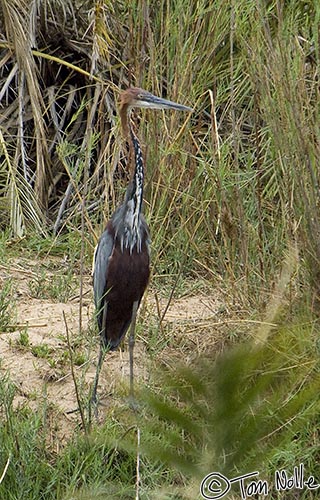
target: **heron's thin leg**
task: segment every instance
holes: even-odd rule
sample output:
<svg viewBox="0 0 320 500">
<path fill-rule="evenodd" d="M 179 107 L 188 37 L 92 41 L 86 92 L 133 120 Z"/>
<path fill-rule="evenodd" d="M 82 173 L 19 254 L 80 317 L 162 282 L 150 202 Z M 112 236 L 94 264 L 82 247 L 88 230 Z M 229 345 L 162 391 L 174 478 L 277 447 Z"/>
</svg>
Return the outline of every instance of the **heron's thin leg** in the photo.
<svg viewBox="0 0 320 500">
<path fill-rule="evenodd" d="M 102 340 L 101 339 L 99 355 L 96 372 L 94 381 L 92 387 L 91 395 L 89 403 L 89 422 L 91 422 L 91 410 L 92 406 L 93 408 L 95 416 L 96 418 L 98 414 L 97 407 L 97 391 L 99 379 L 100 374 L 104 359 L 106 354 L 108 350 L 104 345 Z"/>
<path fill-rule="evenodd" d="M 101 340 L 100 347 L 99 356 L 97 366 L 95 377 L 92 388 L 91 399 L 92 403 L 96 403 L 97 399 L 97 390 L 99 379 L 100 374 L 104 359 L 107 350 L 104 346 L 102 341 Z"/>
<path fill-rule="evenodd" d="M 96 372 L 94 381 L 92 386 L 91 395 L 89 403 L 89 422 L 91 422 L 91 410 L 93 405 L 94 409 L 96 419 L 98 414 L 97 409 L 97 391 L 99 379 L 100 374 L 104 359 L 107 352 L 109 348 L 105 346 L 103 339 L 104 329 L 100 333 L 100 348 L 99 355 Z M 104 304 L 103 317 L 102 324 L 105 325 L 107 312 L 107 303 Z"/>
<path fill-rule="evenodd" d="M 136 318 L 138 306 L 139 305 L 138 301 L 137 301 L 133 303 L 132 314 L 130 331 L 129 342 L 129 349 L 130 371 L 130 397 L 133 401 L 134 397 L 134 389 L 133 385 L 134 381 L 133 368 L 133 353 L 135 342 L 135 334 Z"/>
</svg>

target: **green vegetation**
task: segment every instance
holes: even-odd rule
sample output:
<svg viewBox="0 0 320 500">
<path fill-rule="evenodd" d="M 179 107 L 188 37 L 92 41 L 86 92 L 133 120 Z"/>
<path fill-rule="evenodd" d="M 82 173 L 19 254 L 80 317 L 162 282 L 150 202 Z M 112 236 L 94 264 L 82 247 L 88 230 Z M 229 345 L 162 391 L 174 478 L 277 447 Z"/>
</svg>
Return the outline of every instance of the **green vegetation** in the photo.
<svg viewBox="0 0 320 500">
<path fill-rule="evenodd" d="M 0 290 L 0 333 L 3 332 L 10 331 L 13 325 L 14 316 L 15 312 L 13 292 L 12 282 L 11 279 L 5 279 L 1 284 L 2 286 Z"/>
<path fill-rule="evenodd" d="M 29 335 L 26 327 L 25 329 L 21 330 L 20 333 L 19 337 L 16 341 L 16 345 L 20 347 L 21 348 L 27 348 L 30 346 L 30 342 Z"/>
<path fill-rule="evenodd" d="M 35 262 L 28 276 L 28 293 L 35 299 L 66 302 L 79 291 L 78 284 L 89 269 L 95 242 L 104 224 L 123 195 L 128 178 L 125 146 L 121 143 L 119 122 L 114 112 L 120 89 L 130 83 L 195 108 L 191 115 L 142 111 L 134 117 L 146 155 L 145 211 L 152 233 L 152 286 L 157 300 L 189 296 L 200 288 L 206 295 L 223 297 L 225 303 L 203 326 L 162 324 L 161 314 L 152 314 L 142 308 L 137 333 L 145 342 L 149 374 L 147 390 L 140 388 L 138 414 L 132 413 L 123 401 L 108 408 L 106 422 L 91 429 L 75 428 L 73 436 L 57 448 L 50 444 L 53 431 L 49 416 L 54 410 L 40 398 L 34 406 L 12 404 L 17 388 L 6 376 L 0 383 L 0 500 L 135 498 L 137 467 L 140 474 L 139 499 L 199 499 L 199 484 L 204 476 L 215 469 L 231 477 L 257 469 L 270 483 L 270 498 L 290 499 L 294 493 L 271 491 L 274 471 L 304 464 L 307 476 L 313 474 L 319 483 L 319 288 L 320 264 L 319 174 L 320 142 L 319 117 L 319 33 L 320 5 L 312 0 L 245 0 L 128 2 L 53 0 L 0 0 L 0 21 L 6 41 L 1 41 L 0 80 L 0 334 L 14 329 L 16 311 L 10 270 L 15 259 Z M 22 330 L 13 348 L 32 349 L 33 354 L 54 366 L 57 361 L 46 343 L 31 347 L 27 330 Z M 67 359 L 65 345 L 60 354 L 61 362 L 80 366 L 89 358 L 80 340 Z M 299 494 L 301 499 L 317 498 L 318 493 L 304 488 Z M 86 388 L 80 383 L 81 401 L 87 402 Z M 235 486 L 233 498 L 240 498 Z"/>
<path fill-rule="evenodd" d="M 29 287 L 31 296 L 36 298 L 49 299 L 60 302 L 67 302 L 76 291 L 78 285 L 72 270 L 69 270 L 62 275 L 54 275 L 48 276 L 45 270 L 41 270 L 35 277 L 29 281 Z"/>
</svg>

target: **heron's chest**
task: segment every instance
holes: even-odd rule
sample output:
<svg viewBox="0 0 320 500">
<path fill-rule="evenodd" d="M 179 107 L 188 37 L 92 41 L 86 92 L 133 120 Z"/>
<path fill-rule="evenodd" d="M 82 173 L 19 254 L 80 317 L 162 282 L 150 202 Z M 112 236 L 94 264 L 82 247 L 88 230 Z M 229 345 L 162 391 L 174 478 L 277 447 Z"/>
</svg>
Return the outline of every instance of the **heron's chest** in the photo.
<svg viewBox="0 0 320 500">
<path fill-rule="evenodd" d="M 131 251 L 126 248 L 122 250 L 120 244 L 116 244 L 109 259 L 107 278 L 107 285 L 111 293 L 119 296 L 123 295 L 127 296 L 129 295 L 133 297 L 133 300 L 137 300 L 143 293 L 148 283 L 150 271 L 149 266 L 149 253 L 147 243 L 143 241 L 140 253 L 137 251 L 136 247 Z"/>
</svg>

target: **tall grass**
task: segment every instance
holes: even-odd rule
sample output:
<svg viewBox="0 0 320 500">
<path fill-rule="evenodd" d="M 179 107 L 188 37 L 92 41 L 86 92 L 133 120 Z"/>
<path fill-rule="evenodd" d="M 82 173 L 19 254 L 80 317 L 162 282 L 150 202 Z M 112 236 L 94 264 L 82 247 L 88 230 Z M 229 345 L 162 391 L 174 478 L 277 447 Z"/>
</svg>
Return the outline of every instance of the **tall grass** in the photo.
<svg viewBox="0 0 320 500">
<path fill-rule="evenodd" d="M 183 272 L 236 283 L 239 295 L 256 301 L 263 290 L 269 287 L 281 262 L 288 241 L 298 238 L 304 248 L 309 270 L 314 273 L 318 262 L 318 232 L 316 216 L 318 175 L 316 169 L 319 145 L 316 116 L 318 60 L 317 39 L 318 5 L 308 2 L 226 2 L 219 0 L 211 5 L 204 1 L 196 2 L 133 2 L 113 9 L 107 1 L 94 11 L 95 20 L 87 34 L 94 57 L 90 70 L 97 72 L 109 68 L 103 87 L 101 78 L 90 81 L 86 73 L 89 64 L 84 60 L 68 69 L 60 58 L 61 69 L 69 75 L 59 88 L 49 80 L 46 85 L 50 85 L 45 120 L 51 122 L 56 135 L 48 137 L 47 149 L 54 166 L 51 173 L 56 179 L 50 188 L 50 176 L 40 179 L 46 167 L 39 165 L 34 175 L 35 200 L 21 184 L 14 198 L 8 198 L 7 182 L 13 185 L 14 169 L 8 178 L 2 175 L 4 203 L 16 204 L 19 209 L 10 224 L 16 234 L 24 230 L 26 218 L 39 225 L 37 205 L 50 205 L 48 215 L 57 233 L 63 224 L 80 227 L 81 198 L 86 197 L 86 224 L 89 234 L 100 233 L 89 220 L 103 224 L 121 198 L 127 180 L 118 161 L 126 151 L 119 143 L 119 126 L 113 115 L 116 81 L 122 87 L 128 84 L 140 85 L 157 93 L 193 106 L 195 111 L 189 118 L 170 113 L 140 113 L 138 123 L 147 159 L 146 209 L 153 235 L 154 265 L 158 272 L 178 273 L 183 259 Z M 3 19 L 8 31 L 16 15 L 20 25 L 28 24 L 28 3 L 18 16 L 18 0 L 15 7 L 6 5 Z M 67 37 L 72 25 L 72 5 L 69 1 L 68 8 L 57 10 L 53 23 L 65 25 Z M 33 63 L 41 52 L 22 52 L 18 31 L 13 41 L 18 61 L 29 56 Z M 30 89 L 37 88 L 32 97 L 30 113 L 41 85 L 18 63 L 18 70 L 25 75 Z M 29 140 L 18 147 L 13 163 L 15 168 L 20 157 L 25 162 L 32 146 Z M 2 66 L 3 97 L 9 98 L 7 91 L 10 85 Z M 44 54 L 42 65 L 59 65 L 59 57 L 50 62 L 50 54 Z M 85 17 L 80 17 L 79 35 L 86 30 Z M 23 199 L 28 199 L 35 210 L 31 213 Z M 114 63 L 115 58 L 122 61 L 121 72 Z M 118 37 L 109 29 L 117 26 Z M 36 7 L 34 20 L 42 13 Z M 41 126 L 35 136 L 44 134 Z M 317 274 L 312 280 L 316 288 Z M 35 23 L 32 36 L 38 31 Z"/>
<path fill-rule="evenodd" d="M 317 243 L 316 213 L 318 176 L 315 166 L 319 145 L 316 115 L 318 62 L 316 50 L 318 7 L 310 3 L 292 2 L 288 5 L 282 2 L 270 3 L 267 8 L 262 2 L 217 2 L 209 6 L 204 2 L 189 4 L 162 2 L 160 9 L 148 4 L 143 17 L 134 17 L 140 6 L 140 2 L 131 13 L 133 26 L 132 51 L 138 54 L 145 50 L 150 59 L 149 68 L 136 64 L 137 81 L 162 93 L 168 92 L 173 99 L 188 97 L 187 103 L 195 108 L 195 114 L 186 125 L 179 116 L 149 115 L 141 131 L 147 145 L 147 177 L 149 181 L 146 197 L 150 202 L 149 216 L 154 235 L 155 265 L 162 262 L 173 271 L 177 271 L 182 255 L 188 255 L 183 265 L 186 273 L 220 275 L 238 284 L 241 279 L 244 292 L 255 300 L 264 288 L 268 288 L 280 264 L 288 241 L 299 240 L 315 264 Z M 214 117 L 218 124 L 216 137 Z"/>
</svg>

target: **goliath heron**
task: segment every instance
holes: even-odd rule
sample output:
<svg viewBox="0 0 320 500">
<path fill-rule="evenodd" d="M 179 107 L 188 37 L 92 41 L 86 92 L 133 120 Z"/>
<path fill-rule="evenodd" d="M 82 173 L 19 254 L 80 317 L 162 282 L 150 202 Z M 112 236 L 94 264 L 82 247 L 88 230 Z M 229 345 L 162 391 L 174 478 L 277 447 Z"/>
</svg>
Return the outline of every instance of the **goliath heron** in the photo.
<svg viewBox="0 0 320 500">
<path fill-rule="evenodd" d="M 139 88 L 129 88 L 121 93 L 119 110 L 123 135 L 124 139 L 128 141 L 130 150 L 130 157 L 133 162 L 133 172 L 126 193 L 124 202 L 113 214 L 100 238 L 94 254 L 93 273 L 93 283 L 96 314 L 100 337 L 100 350 L 96 374 L 92 389 L 91 402 L 96 405 L 96 395 L 99 376 L 106 352 L 116 349 L 125 335 L 131 322 L 129 341 L 130 375 L 130 396 L 133 397 L 133 354 L 136 313 L 147 285 L 149 277 L 149 250 L 150 242 L 148 225 L 141 211 L 142 207 L 144 179 L 144 167 L 142 153 L 139 141 L 132 129 L 130 122 L 130 113 L 133 108 L 169 109 L 185 111 L 192 111 L 192 109 L 168 100 L 157 97 L 150 93 Z"/>
</svg>

